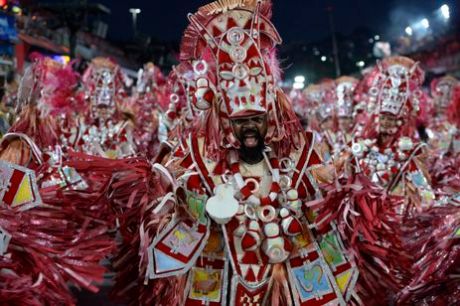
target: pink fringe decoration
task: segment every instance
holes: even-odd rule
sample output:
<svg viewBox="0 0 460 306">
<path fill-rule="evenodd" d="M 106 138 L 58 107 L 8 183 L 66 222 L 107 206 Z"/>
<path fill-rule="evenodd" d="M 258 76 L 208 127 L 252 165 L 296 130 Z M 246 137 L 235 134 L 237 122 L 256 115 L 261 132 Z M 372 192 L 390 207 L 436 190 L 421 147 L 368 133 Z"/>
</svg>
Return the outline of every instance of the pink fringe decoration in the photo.
<svg viewBox="0 0 460 306">
<path fill-rule="evenodd" d="M 400 292 L 398 304 L 423 305 L 456 305 L 460 299 L 460 238 L 454 234 L 460 229 L 460 207 L 449 205 L 432 208 L 418 215 L 417 219 L 409 220 L 405 225 L 410 229 L 407 235 L 410 239 L 408 241 L 408 248 L 411 253 L 415 255 L 416 261 L 412 268 L 414 277 L 410 283 Z"/>
<path fill-rule="evenodd" d="M 113 251 L 114 245 L 112 240 L 107 233 L 109 229 L 107 225 L 99 220 L 94 220 L 83 213 L 78 205 L 84 203 L 97 201 L 99 195 L 95 192 L 92 196 L 62 189 L 60 186 L 39 189 L 44 205 L 22 212 L 4 206 L 0 207 L 0 227 L 12 235 L 12 239 L 9 245 L 6 256 L 0 260 L 0 298 L 1 302 L 8 301 L 7 305 L 61 305 L 74 305 L 75 303 L 68 287 L 69 284 L 94 292 L 98 291 L 97 284 L 101 284 L 106 270 L 100 265 L 101 261 Z M 50 173 L 47 163 L 36 171 L 39 178 L 44 180 Z M 39 185 L 44 181 L 38 181 Z"/>
<path fill-rule="evenodd" d="M 404 203 L 404 198 L 387 195 L 385 190 L 371 183 L 367 177 L 359 173 L 353 179 L 342 183 L 339 188 L 334 185 L 324 187 L 327 193 L 325 198 L 310 205 L 320 213 L 316 220 L 320 227 L 326 229 L 331 222 L 335 222 L 346 248 L 354 260 L 360 272 L 357 288 L 359 294 L 368 303 L 374 305 L 386 305 L 393 300 L 394 295 L 406 285 L 410 279 L 411 273 L 411 257 L 404 246 L 402 231 L 402 216 L 397 212 Z"/>
</svg>

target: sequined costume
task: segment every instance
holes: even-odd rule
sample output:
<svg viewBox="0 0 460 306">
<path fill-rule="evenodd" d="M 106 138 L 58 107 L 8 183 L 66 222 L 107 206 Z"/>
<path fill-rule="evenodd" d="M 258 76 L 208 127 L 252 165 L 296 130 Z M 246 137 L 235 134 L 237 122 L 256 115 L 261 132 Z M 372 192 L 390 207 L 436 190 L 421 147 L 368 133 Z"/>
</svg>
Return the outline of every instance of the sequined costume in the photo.
<svg viewBox="0 0 460 306">
<path fill-rule="evenodd" d="M 318 184 L 331 178 L 328 168 L 323 166 L 313 132 L 304 133 L 285 94 L 276 85 L 278 65 L 273 59 L 274 47 L 282 41 L 270 20 L 272 4 L 268 1 L 218 1 L 200 8 L 197 13 L 189 15 L 190 24 L 184 35 L 181 51 L 181 60 L 193 62 L 196 84 L 193 99 L 194 107 L 203 111 L 202 116 L 197 117 L 184 142 L 176 148 L 166 166 L 157 164 L 153 166 L 156 174 L 146 176 L 167 182 L 161 198 L 158 191 L 141 189 L 155 201 L 143 210 L 139 226 L 139 237 L 135 239 L 141 253 L 134 252 L 134 258 L 124 258 L 124 262 L 138 262 L 140 274 L 132 281 L 120 278 L 128 286 L 136 282 L 139 288 L 130 290 L 141 304 L 195 305 L 203 303 L 210 305 L 265 305 L 269 303 L 304 305 L 346 304 L 351 298 L 358 273 L 343 251 L 341 243 L 333 225 L 317 230 L 314 219 L 303 203 L 322 196 Z M 248 164 L 239 158 L 238 150 L 242 144 L 235 136 L 232 126 L 234 120 L 256 116 L 266 116 L 268 126 L 263 159 L 255 164 Z M 132 275 L 133 266 L 121 271 L 120 275 Z"/>
<path fill-rule="evenodd" d="M 83 194 L 79 191 L 84 181 L 71 169 L 62 165 L 62 154 L 57 158 L 56 152 L 61 152 L 57 143 L 59 131 L 56 118 L 74 105 L 74 93 L 78 79 L 69 67 L 64 67 L 48 58 L 35 61 L 26 72 L 20 86 L 18 108 L 21 112 L 16 123 L 8 134 L 3 137 L 0 144 L 1 195 L 0 206 L 0 302 L 10 305 L 31 305 L 76 304 L 69 286 L 74 286 L 95 292 L 99 291 L 96 285 L 101 282 L 105 271 L 99 261 L 113 249 L 114 244 L 107 234 L 108 226 L 103 222 L 88 218 L 85 209 L 101 198 L 99 193 L 92 197 L 90 193 Z"/>
<path fill-rule="evenodd" d="M 76 151 L 83 152 L 88 154 L 110 158 L 120 158 L 130 156 L 135 154 L 137 149 L 133 137 L 133 121 L 129 119 L 133 117 L 132 109 L 126 108 L 129 104 L 124 93 L 124 78 L 119 66 L 109 59 L 103 58 L 95 58 L 85 72 L 82 79 L 84 86 L 84 95 L 87 102 L 87 106 L 85 110 L 80 112 L 76 120 L 70 120 L 68 125 L 66 126 L 67 130 L 63 135 L 60 140 L 64 147 L 68 147 Z"/>
</svg>

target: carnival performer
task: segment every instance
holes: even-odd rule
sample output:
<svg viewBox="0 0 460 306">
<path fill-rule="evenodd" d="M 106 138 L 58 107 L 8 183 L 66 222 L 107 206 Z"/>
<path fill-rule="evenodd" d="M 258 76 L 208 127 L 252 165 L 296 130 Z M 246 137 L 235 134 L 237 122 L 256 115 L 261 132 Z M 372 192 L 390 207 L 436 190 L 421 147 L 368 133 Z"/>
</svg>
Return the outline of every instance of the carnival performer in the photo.
<svg viewBox="0 0 460 306">
<path fill-rule="evenodd" d="M 331 178 L 330 170 L 322 164 L 313 133 L 303 131 L 286 96 L 277 86 L 279 68 L 274 56 L 274 49 L 281 39 L 271 21 L 271 1 L 218 1 L 202 7 L 194 14 L 189 15 L 190 24 L 184 35 L 181 50 L 181 60 L 193 63 L 196 82 L 193 106 L 203 111 L 203 115 L 196 119 L 183 145 L 177 147 L 168 166 L 155 164 L 153 174 L 143 161 L 130 160 L 133 166 L 139 165 L 139 174 L 146 183 L 133 190 L 132 177 L 119 182 L 118 189 L 134 194 L 145 203 L 138 222 L 138 229 L 127 243 L 132 247 L 139 247 L 126 254 L 117 265 L 121 267 L 115 292 L 120 297 L 125 292 L 131 295 L 125 299 L 133 304 L 158 305 L 192 305 L 205 303 L 209 305 L 331 305 L 345 305 L 353 295 L 357 271 L 342 250 L 340 241 L 332 225 L 321 232 L 317 231 L 313 216 L 304 210 L 304 203 L 321 195 L 318 184 Z"/>
<path fill-rule="evenodd" d="M 406 57 L 391 57 L 386 59 L 377 66 L 378 71 L 376 86 L 372 91 L 377 94 L 376 99 L 378 105 L 377 112 L 369 122 L 363 139 L 357 140 L 351 149 L 356 160 L 358 169 L 371 179 L 375 183 L 385 187 L 392 193 L 403 195 L 410 199 L 415 200 L 410 206 L 414 208 L 424 206 L 430 206 L 433 196 L 424 162 L 424 145 L 417 142 L 414 121 L 419 110 L 419 99 L 421 95 L 421 88 L 424 78 L 424 71 L 419 68 L 417 63 Z M 406 184 L 410 184 L 413 188 L 407 188 Z"/>
<path fill-rule="evenodd" d="M 303 95 L 306 100 L 306 110 L 304 110 L 307 117 L 308 125 L 308 130 L 319 132 L 320 131 L 319 124 L 316 117 L 316 113 L 319 106 L 321 102 L 321 87 L 317 84 L 311 84 L 303 91 Z M 297 100 L 292 100 L 295 107 Z M 299 101 L 303 101 L 300 98 Z"/>
<path fill-rule="evenodd" d="M 431 84 L 434 109 L 433 115 L 428 124 L 427 131 L 429 148 L 431 152 L 429 160 L 429 170 L 437 196 L 442 201 L 448 201 L 453 198 L 459 198 L 460 192 L 460 174 L 458 170 L 460 165 L 460 158 L 459 154 L 460 150 L 460 135 L 459 131 L 460 121 L 460 113 L 459 109 L 460 105 L 460 83 L 454 78 L 449 75 L 439 79 L 435 79 Z"/>
<path fill-rule="evenodd" d="M 132 111 L 126 107 L 129 103 L 124 92 L 124 83 L 125 77 L 121 71 L 119 66 L 111 60 L 106 58 L 94 58 L 85 72 L 82 79 L 84 87 L 85 99 L 87 102 L 87 108 L 81 112 L 76 121 L 69 125 L 69 131 L 60 139 L 64 147 L 72 148 L 73 150 L 97 156 L 112 158 L 120 158 L 130 156 L 136 154 L 137 149 L 133 137 L 133 115 Z"/>
<path fill-rule="evenodd" d="M 441 78 L 433 80 L 431 86 L 431 91 L 434 107 L 434 113 L 427 129 L 430 145 L 433 149 L 438 151 L 437 155 L 445 155 L 450 149 L 454 155 L 460 152 L 460 145 L 458 140 L 457 129 L 454 122 L 450 121 L 449 114 L 450 111 L 457 111 L 452 107 L 456 104 L 454 100 L 460 98 L 454 94 L 457 87 L 460 87 L 458 80 L 451 76 L 446 76 Z"/>
<path fill-rule="evenodd" d="M 75 301 L 72 296 L 69 285 L 95 292 L 99 290 L 96 285 L 102 281 L 105 270 L 99 263 L 115 246 L 106 234 L 108 228 L 104 223 L 93 220 L 83 213 L 83 207 L 89 208 L 97 197 L 91 198 L 88 193 L 82 194 L 77 191 L 83 182 L 70 168 L 62 167 L 56 154 L 56 147 L 59 137 L 56 118 L 74 106 L 74 92 L 78 84 L 78 78 L 69 67 L 64 67 L 48 58 L 42 58 L 35 61 L 25 73 L 19 91 L 18 120 L 9 133 L 2 138 L 0 149 L 1 189 L 0 212 L 0 300 L 7 305 L 74 305 Z"/>
<path fill-rule="evenodd" d="M 385 305 L 398 302 L 398 296 L 407 285 L 417 276 L 412 269 L 417 256 L 424 256 L 410 251 L 415 236 L 408 234 L 409 226 L 404 226 L 411 222 L 427 229 L 425 225 L 417 224 L 420 214 L 438 205 L 427 170 L 426 158 L 424 144 L 417 142 L 414 123 L 418 110 L 421 86 L 424 79 L 424 73 L 415 62 L 408 58 L 395 56 L 385 59 L 376 66 L 370 92 L 375 96 L 376 112 L 371 118 L 364 131 L 364 138 L 355 140 L 351 148 L 351 167 L 345 167 L 344 171 L 337 171 L 339 175 L 337 182 L 330 187 L 325 200 L 321 201 L 317 222 L 337 221 L 337 226 L 346 247 L 352 254 L 360 273 L 357 290 L 362 299 L 374 305 Z M 431 230 L 436 230 L 434 225 Z"/>
<path fill-rule="evenodd" d="M 313 97 L 314 100 L 316 95 L 318 105 L 315 109 L 315 115 L 319 140 L 321 143 L 321 152 L 323 160 L 330 161 L 340 152 L 335 152 L 335 144 L 338 143 L 337 136 L 336 90 L 336 85 L 334 80 L 330 79 L 324 79 L 318 85 L 318 93 L 316 94 L 312 90 L 309 95 Z"/>
<path fill-rule="evenodd" d="M 356 129 L 359 129 L 359 125 L 355 125 L 354 118 L 358 116 L 358 114 L 355 109 L 354 92 L 358 83 L 357 79 L 350 77 L 344 76 L 336 79 L 336 102 L 335 106 L 336 108 L 335 112 L 337 117 L 338 125 L 334 145 L 334 155 L 337 156 L 345 150 L 352 142 Z"/>
<path fill-rule="evenodd" d="M 150 62 L 144 65 L 144 68 L 139 70 L 137 82 L 131 103 L 134 110 L 136 124 L 133 137 L 139 151 L 145 153 L 149 158 L 153 158 L 157 153 L 160 142 L 158 138 L 159 130 L 159 124 L 162 114 L 164 114 L 167 108 L 167 102 L 169 102 L 169 98 L 166 92 L 166 79 L 159 68 Z"/>
<path fill-rule="evenodd" d="M 169 105 L 167 110 L 160 123 L 160 133 L 159 137 L 161 141 L 161 145 L 160 150 L 156 158 L 155 162 L 160 163 L 160 161 L 168 157 L 175 147 L 185 144 L 185 138 L 193 124 L 194 119 L 200 115 L 201 111 L 194 106 L 193 101 L 196 81 L 195 83 L 193 68 L 191 64 L 187 62 L 183 62 L 173 68 L 168 78 L 166 91 L 169 96 Z"/>
<path fill-rule="evenodd" d="M 293 108 L 301 123 L 304 130 L 308 130 L 309 129 L 310 121 L 311 119 L 309 114 L 313 108 L 314 107 L 310 108 L 308 104 L 308 101 L 305 94 L 301 89 L 293 88 L 290 93 L 289 96 L 291 102 L 293 106 Z"/>
</svg>

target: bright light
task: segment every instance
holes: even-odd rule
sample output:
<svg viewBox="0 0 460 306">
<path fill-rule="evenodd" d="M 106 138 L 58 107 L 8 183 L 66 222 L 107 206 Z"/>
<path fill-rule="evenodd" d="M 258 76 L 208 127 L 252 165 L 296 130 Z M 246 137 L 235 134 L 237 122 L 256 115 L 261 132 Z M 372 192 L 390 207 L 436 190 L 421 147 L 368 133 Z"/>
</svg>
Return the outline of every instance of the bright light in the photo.
<svg viewBox="0 0 460 306">
<path fill-rule="evenodd" d="M 129 11 L 131 14 L 139 14 L 141 13 L 141 9 L 137 8 L 130 8 Z"/>
<path fill-rule="evenodd" d="M 428 29 L 430 26 L 429 20 L 425 18 L 421 20 L 421 25 L 426 29 Z"/>
<path fill-rule="evenodd" d="M 441 11 L 441 13 L 444 19 L 449 19 L 450 17 L 450 9 L 448 5 L 444 4 L 445 5 L 442 5 L 440 9 Z"/>
<path fill-rule="evenodd" d="M 375 35 L 374 38 L 374 40 L 378 41 L 379 39 L 380 41 L 380 36 L 379 35 Z"/>
<path fill-rule="evenodd" d="M 300 82 L 295 82 L 293 85 L 293 89 L 298 90 L 300 90 L 304 88 L 305 86 L 305 84 L 303 82 L 299 83 Z"/>
<path fill-rule="evenodd" d="M 365 62 L 364 61 L 360 61 L 356 63 L 357 66 L 361 68 L 363 68 L 365 66 Z"/>
<path fill-rule="evenodd" d="M 52 56 L 52 59 L 64 65 L 68 64 L 70 62 L 71 58 L 69 56 L 65 55 L 54 55 L 56 56 Z"/>
<path fill-rule="evenodd" d="M 305 81 L 305 77 L 300 75 L 298 76 L 296 76 L 294 80 L 296 84 L 297 83 L 304 83 Z"/>
<path fill-rule="evenodd" d="M 321 59 L 322 62 L 324 62 L 328 59 L 327 58 L 326 56 L 322 56 Z"/>
<path fill-rule="evenodd" d="M 405 32 L 408 36 L 412 36 L 413 34 L 413 30 L 409 25 L 407 28 L 406 26 Z"/>
<path fill-rule="evenodd" d="M 22 9 L 21 8 L 17 6 L 13 6 L 12 8 L 12 12 L 15 14 L 19 14 L 19 16 L 22 12 Z"/>
</svg>

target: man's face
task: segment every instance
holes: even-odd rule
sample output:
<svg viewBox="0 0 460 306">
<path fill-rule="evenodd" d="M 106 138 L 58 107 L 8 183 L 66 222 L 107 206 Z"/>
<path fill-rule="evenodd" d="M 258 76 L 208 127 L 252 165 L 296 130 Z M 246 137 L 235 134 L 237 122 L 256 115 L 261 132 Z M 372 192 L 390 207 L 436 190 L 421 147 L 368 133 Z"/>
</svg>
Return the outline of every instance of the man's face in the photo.
<svg viewBox="0 0 460 306">
<path fill-rule="evenodd" d="M 351 130 L 353 123 L 353 119 L 348 117 L 340 117 L 338 121 L 339 121 L 339 127 L 342 131 L 347 132 L 348 132 Z"/>
<path fill-rule="evenodd" d="M 266 113 L 261 115 L 253 116 L 249 117 L 241 118 L 231 120 L 233 129 L 235 136 L 241 143 L 243 147 L 249 149 L 253 149 L 259 147 L 263 147 L 265 137 L 267 133 L 267 117 Z"/>
<path fill-rule="evenodd" d="M 320 125 L 320 128 L 324 130 L 332 130 L 334 125 L 334 123 L 332 119 L 333 118 L 328 118 L 324 120 L 323 120 Z"/>
<path fill-rule="evenodd" d="M 382 134 L 390 135 L 394 135 L 398 131 L 397 118 L 396 116 L 388 114 L 380 114 L 379 119 L 379 128 L 380 128 L 379 132 Z"/>
</svg>

